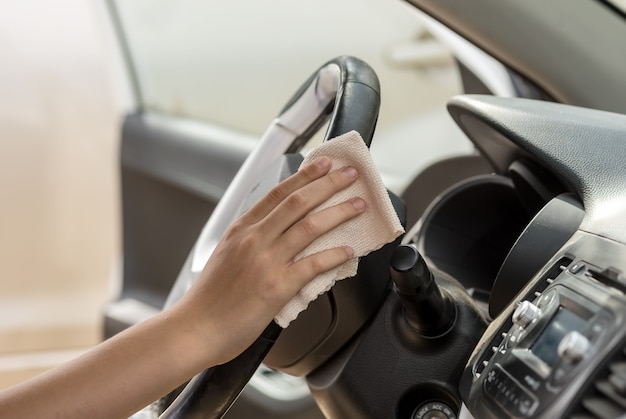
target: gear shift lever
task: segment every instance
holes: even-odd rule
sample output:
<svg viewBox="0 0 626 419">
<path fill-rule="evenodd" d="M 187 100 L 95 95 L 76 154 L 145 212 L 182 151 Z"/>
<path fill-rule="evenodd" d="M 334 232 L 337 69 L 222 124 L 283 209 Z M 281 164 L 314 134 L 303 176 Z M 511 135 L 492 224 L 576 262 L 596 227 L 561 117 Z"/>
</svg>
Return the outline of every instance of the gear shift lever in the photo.
<svg viewBox="0 0 626 419">
<path fill-rule="evenodd" d="M 451 300 L 442 294 L 431 272 L 423 258 L 416 249 L 414 245 L 400 245 L 393 252 L 390 263 L 391 269 L 391 277 L 396 291 L 402 302 L 403 308 L 403 314 L 408 324 L 419 334 L 426 337 L 435 337 L 445 334 L 455 322 L 456 310 Z"/>
</svg>

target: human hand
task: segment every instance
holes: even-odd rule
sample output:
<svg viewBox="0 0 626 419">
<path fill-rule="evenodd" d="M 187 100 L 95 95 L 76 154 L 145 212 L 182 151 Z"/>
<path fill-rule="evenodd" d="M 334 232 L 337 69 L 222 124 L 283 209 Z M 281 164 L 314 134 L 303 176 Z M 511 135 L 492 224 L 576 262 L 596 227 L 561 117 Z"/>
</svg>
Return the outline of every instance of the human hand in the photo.
<svg viewBox="0 0 626 419">
<path fill-rule="evenodd" d="M 328 158 L 322 157 L 279 184 L 245 213 L 229 228 L 216 248 L 196 282 L 189 291 L 172 309 L 181 310 L 199 345 L 208 365 L 230 361 L 249 346 L 282 308 L 302 287 L 316 276 L 345 262 L 353 257 L 352 249 L 348 247 L 330 249 L 293 262 L 294 257 L 318 237 L 364 211 L 365 202 L 357 197 L 338 205 L 310 215 L 308 213 L 336 193 L 353 183 L 358 177 L 356 170 L 350 167 L 328 173 L 332 164 Z"/>
<path fill-rule="evenodd" d="M 190 291 L 170 308 L 96 346 L 82 356 L 47 373 L 0 393 L 0 407 L 12 417 L 62 417 L 66 418 L 125 417 L 176 387 L 203 369 L 231 360 L 248 347 L 260 334 L 282 308 L 305 284 L 316 276 L 345 262 L 354 256 L 350 247 L 331 249 L 294 261 L 294 257 L 318 237 L 363 212 L 365 204 L 362 199 L 356 198 L 313 214 L 309 212 L 355 181 L 358 175 L 354 168 L 346 168 L 330 173 L 331 161 L 321 157 L 281 183 L 239 218 L 227 231 Z"/>
</svg>

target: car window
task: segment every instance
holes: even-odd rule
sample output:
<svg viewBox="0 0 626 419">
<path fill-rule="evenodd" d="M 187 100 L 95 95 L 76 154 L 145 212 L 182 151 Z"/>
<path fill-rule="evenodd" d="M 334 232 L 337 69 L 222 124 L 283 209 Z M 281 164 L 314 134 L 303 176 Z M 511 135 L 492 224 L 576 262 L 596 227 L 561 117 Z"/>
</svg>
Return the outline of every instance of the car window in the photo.
<svg viewBox="0 0 626 419">
<path fill-rule="evenodd" d="M 263 2 L 248 0 L 229 2 L 187 0 L 136 0 L 115 2 L 122 23 L 138 80 L 142 106 L 146 109 L 207 121 L 253 133 L 260 134 L 289 98 L 311 73 L 329 59 L 345 54 L 357 56 L 372 65 L 381 78 L 385 115 L 381 115 L 381 124 L 397 122 L 425 104 L 421 96 L 431 99 L 433 95 L 444 100 L 459 89 L 455 75 L 442 76 L 441 70 L 434 78 L 425 68 L 431 64 L 447 66 L 451 61 L 442 48 L 434 49 L 429 41 L 423 42 L 423 51 L 417 51 L 425 35 L 420 24 L 400 2 L 385 0 L 325 0 L 306 1 L 274 0 Z"/>
</svg>

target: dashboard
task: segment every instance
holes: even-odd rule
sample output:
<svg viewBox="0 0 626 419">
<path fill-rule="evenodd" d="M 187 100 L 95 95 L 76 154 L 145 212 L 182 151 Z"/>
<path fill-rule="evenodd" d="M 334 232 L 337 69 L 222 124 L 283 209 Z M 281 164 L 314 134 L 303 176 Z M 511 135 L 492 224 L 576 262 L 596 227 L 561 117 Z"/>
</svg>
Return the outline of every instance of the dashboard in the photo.
<svg viewBox="0 0 626 419">
<path fill-rule="evenodd" d="M 624 275 L 626 250 L 622 244 L 584 232 L 577 232 L 539 275 L 525 287 L 513 303 L 488 327 L 471 358 L 462 380 L 461 389 L 470 410 L 475 417 L 534 417 L 540 413 L 542 417 L 559 417 L 566 411 L 568 417 L 618 417 L 624 413 L 626 398 L 626 339 L 624 325 L 626 279 Z"/>
<path fill-rule="evenodd" d="M 472 176 L 449 187 L 430 203 L 417 223 L 403 236 L 360 259 L 357 275 L 341 281 L 315 301 L 285 331 L 262 339 L 273 342 L 267 355 L 249 350 L 228 364 L 238 371 L 253 374 L 245 353 L 274 370 L 305 378 L 312 396 L 326 417 L 343 418 L 451 419 L 464 418 L 626 418 L 626 154 L 626 116 L 543 101 L 464 94 L 448 102 L 449 113 L 493 169 L 491 174 Z M 302 156 L 286 153 L 268 168 L 264 180 L 280 179 L 297 169 Z M 390 192 L 391 201 L 403 225 L 407 223 L 405 202 Z M 223 387 L 225 396 L 235 394 L 228 385 Z M 232 371 L 222 375 L 231 381 Z M 200 386 L 199 400 L 205 393 Z"/>
<path fill-rule="evenodd" d="M 521 161 L 530 160 L 553 174 L 565 192 L 548 201 L 529 223 L 513 245 L 502 265 L 491 290 L 489 312 L 493 319 L 477 344 L 464 370 L 460 385 L 462 399 L 473 416 L 483 418 L 520 417 L 544 417 L 615 418 L 626 414 L 626 340 L 624 322 L 626 311 L 626 251 L 624 231 L 625 155 L 625 116 L 562 105 L 524 100 L 506 100 L 481 97 L 467 97 L 451 101 L 449 108 L 454 118 L 496 168 L 502 173 Z M 518 169 L 516 183 L 541 195 L 540 177 Z"/>
<path fill-rule="evenodd" d="M 454 302 L 454 323 L 449 329 L 427 334 L 423 325 L 451 315 L 433 308 L 446 306 L 422 294 L 408 297 L 402 289 L 407 271 L 418 277 L 425 270 L 417 263 L 394 278 L 396 250 L 391 256 L 392 285 L 370 317 L 364 315 L 365 325 L 322 365 L 305 374 L 313 395 L 327 417 L 390 417 L 412 419 L 468 417 L 483 418 L 616 418 L 626 414 L 626 208 L 626 116 L 535 100 L 466 95 L 452 99 L 447 106 L 453 118 L 493 168 L 493 174 L 472 177 L 454 185 L 434 200 L 400 246 L 414 246 L 430 269 L 443 299 Z M 367 284 L 387 283 L 389 275 L 378 270 Z M 388 265 L 384 258 L 366 261 L 364 270 L 373 266 Z M 334 291 L 337 308 L 341 303 L 340 291 Z M 313 349 L 308 359 L 323 355 Z M 419 308 L 426 304 L 431 312 Z"/>
</svg>

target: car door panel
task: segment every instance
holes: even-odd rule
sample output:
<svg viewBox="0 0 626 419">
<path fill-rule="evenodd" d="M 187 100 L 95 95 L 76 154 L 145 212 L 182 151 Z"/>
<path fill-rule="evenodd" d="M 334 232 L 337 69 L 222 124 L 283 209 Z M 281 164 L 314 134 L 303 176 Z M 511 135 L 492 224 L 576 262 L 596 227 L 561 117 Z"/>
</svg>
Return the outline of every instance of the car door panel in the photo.
<svg viewBox="0 0 626 419">
<path fill-rule="evenodd" d="M 110 305 L 105 316 L 105 337 L 109 337 L 161 308 L 167 295 L 200 231 L 235 174 L 254 145 L 254 137 L 201 123 L 153 113 L 142 112 L 128 115 L 124 120 L 120 150 L 123 230 L 123 284 L 118 301 Z"/>
</svg>

